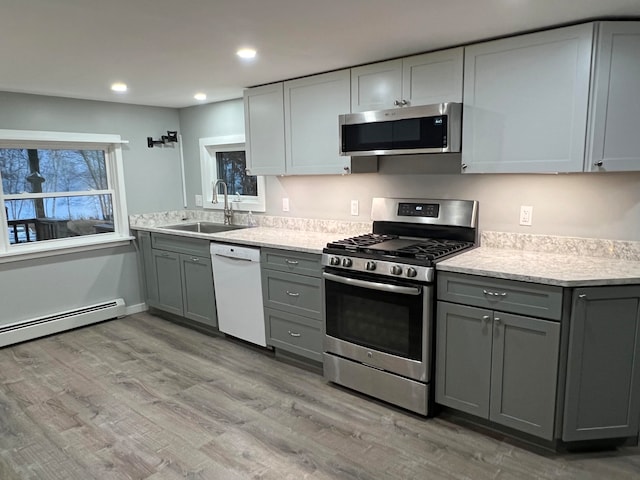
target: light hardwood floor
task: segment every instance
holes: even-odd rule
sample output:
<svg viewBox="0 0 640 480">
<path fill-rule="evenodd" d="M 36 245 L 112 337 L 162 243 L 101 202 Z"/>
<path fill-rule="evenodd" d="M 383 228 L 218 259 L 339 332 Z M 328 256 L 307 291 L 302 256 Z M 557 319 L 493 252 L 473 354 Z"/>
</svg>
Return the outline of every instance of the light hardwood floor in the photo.
<svg viewBox="0 0 640 480">
<path fill-rule="evenodd" d="M 321 376 L 278 361 L 266 354 L 225 338 L 211 337 L 144 313 L 25 343 L 0 349 L 0 479 L 67 479 L 184 479 L 474 479 L 640 479 L 640 448 L 626 448 L 590 454 L 540 454 L 462 427 L 441 418 L 424 419 L 327 384 Z"/>
</svg>

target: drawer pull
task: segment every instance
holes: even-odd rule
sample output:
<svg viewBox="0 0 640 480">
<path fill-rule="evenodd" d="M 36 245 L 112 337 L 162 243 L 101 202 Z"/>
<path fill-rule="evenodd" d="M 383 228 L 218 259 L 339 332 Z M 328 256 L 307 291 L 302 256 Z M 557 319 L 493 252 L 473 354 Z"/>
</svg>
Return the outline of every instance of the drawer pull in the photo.
<svg viewBox="0 0 640 480">
<path fill-rule="evenodd" d="M 192 257 L 191 259 L 193 262 L 197 262 L 200 260 L 196 257 Z"/>
<path fill-rule="evenodd" d="M 296 337 L 296 338 L 301 336 L 301 334 L 299 333 L 293 332 L 290 330 L 289 329 L 288 334 L 292 337 Z"/>
<path fill-rule="evenodd" d="M 585 294 L 580 294 L 579 293 L 578 298 L 583 299 L 584 299 L 588 296 Z"/>
<path fill-rule="evenodd" d="M 483 292 L 485 295 L 493 297 L 506 297 L 508 293 L 504 292 L 492 292 L 485 289 L 484 288 Z"/>
<path fill-rule="evenodd" d="M 287 290 L 286 293 L 288 296 L 295 297 L 299 297 L 300 295 L 300 293 L 296 292 L 291 292 Z"/>
<path fill-rule="evenodd" d="M 300 263 L 296 260 L 293 260 L 285 259 L 285 262 L 290 265 L 297 265 Z"/>
</svg>

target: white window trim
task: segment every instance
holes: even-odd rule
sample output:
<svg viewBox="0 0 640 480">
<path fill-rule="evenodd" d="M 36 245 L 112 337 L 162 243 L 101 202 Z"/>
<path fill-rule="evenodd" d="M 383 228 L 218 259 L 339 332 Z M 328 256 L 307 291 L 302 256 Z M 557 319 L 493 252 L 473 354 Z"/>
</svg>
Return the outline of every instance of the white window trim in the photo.
<svg viewBox="0 0 640 480">
<path fill-rule="evenodd" d="M 3 201 L 17 195 L 5 195 L 0 181 L 0 197 L 3 208 L 0 208 L 0 264 L 8 261 L 35 258 L 94 249 L 111 247 L 129 243 L 133 238 L 130 234 L 126 201 L 122 152 L 121 144 L 129 142 L 121 140 L 121 135 L 19 130 L 0 129 L 0 148 L 25 148 L 25 144 L 38 148 L 85 148 L 89 147 L 104 149 L 109 158 L 107 172 L 113 197 L 114 232 L 70 238 L 49 240 L 24 244 L 10 244 L 8 239 L 7 218 Z"/>
<path fill-rule="evenodd" d="M 225 207 L 220 195 L 218 195 L 218 204 L 212 203 L 213 185 L 218 178 L 215 166 L 215 152 L 224 151 L 246 150 L 245 145 L 245 134 L 224 136 L 199 138 L 203 204 L 203 208 L 221 210 Z M 257 176 L 257 180 L 258 196 L 238 196 L 233 192 L 228 192 L 228 197 L 231 207 L 235 211 L 266 212 L 266 203 L 265 180 L 263 176 Z"/>
</svg>

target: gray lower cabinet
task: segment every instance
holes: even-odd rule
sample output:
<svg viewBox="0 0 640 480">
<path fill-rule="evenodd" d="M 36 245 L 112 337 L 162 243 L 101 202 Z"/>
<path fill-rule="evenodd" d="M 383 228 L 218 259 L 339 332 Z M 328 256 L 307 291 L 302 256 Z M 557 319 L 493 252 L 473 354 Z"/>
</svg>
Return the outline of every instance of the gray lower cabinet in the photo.
<svg viewBox="0 0 640 480">
<path fill-rule="evenodd" d="M 640 427 L 640 285 L 566 288 L 472 275 L 442 272 L 438 276 L 435 397 L 438 403 L 546 440 L 569 442 L 638 438 Z"/>
<path fill-rule="evenodd" d="M 145 232 L 137 232 L 144 271 L 146 298 L 148 305 L 154 308 L 204 324 L 211 327 L 217 327 L 217 319 L 212 269 L 209 253 L 209 241 L 200 239 Z"/>
<path fill-rule="evenodd" d="M 553 439 L 558 363 L 560 323 L 440 301 L 438 302 L 436 364 L 436 402 L 548 440 Z"/>
<path fill-rule="evenodd" d="M 267 339 L 267 344 L 283 351 L 318 362 L 322 362 L 322 346 L 323 338 L 322 317 L 321 272 L 320 255 L 276 249 L 262 248 L 261 253 L 262 283 Z"/>
<path fill-rule="evenodd" d="M 564 410 L 563 441 L 571 441 L 638 436 L 640 419 L 640 286 L 607 286 L 574 289 L 573 294 Z"/>
</svg>

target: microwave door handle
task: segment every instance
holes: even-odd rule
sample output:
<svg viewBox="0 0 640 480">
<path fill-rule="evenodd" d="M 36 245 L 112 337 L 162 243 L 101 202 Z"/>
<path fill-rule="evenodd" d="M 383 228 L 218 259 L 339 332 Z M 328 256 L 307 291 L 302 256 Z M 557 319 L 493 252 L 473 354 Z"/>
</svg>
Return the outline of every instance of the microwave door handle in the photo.
<svg viewBox="0 0 640 480">
<path fill-rule="evenodd" d="M 420 295 L 422 292 L 422 288 L 414 287 L 407 287 L 388 284 L 375 282 L 371 282 L 358 279 L 344 277 L 324 272 L 323 273 L 323 278 L 343 284 L 355 286 L 387 292 L 409 295 Z"/>
</svg>

